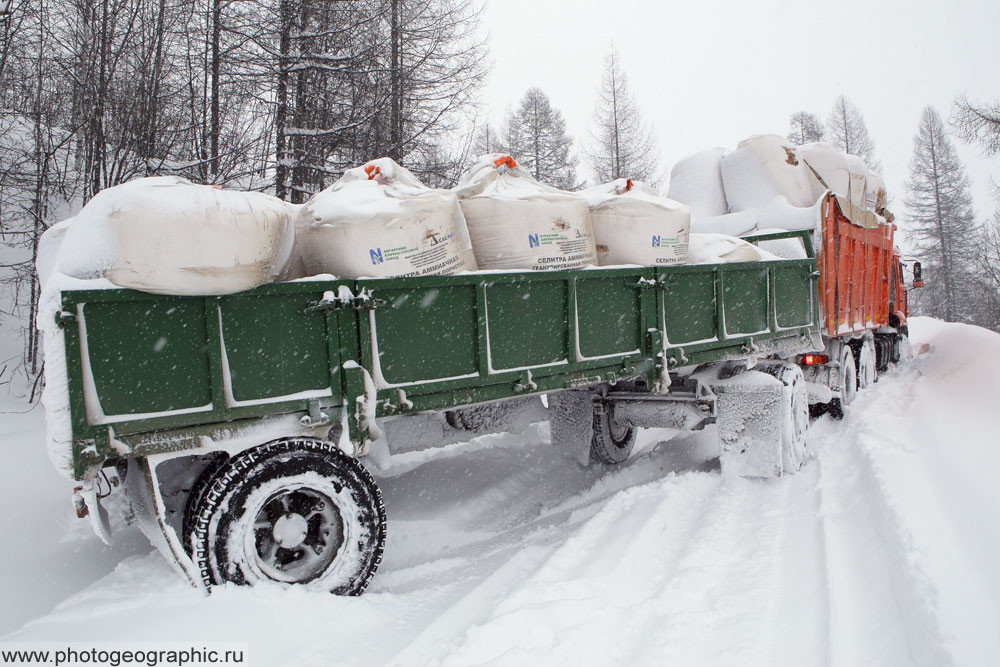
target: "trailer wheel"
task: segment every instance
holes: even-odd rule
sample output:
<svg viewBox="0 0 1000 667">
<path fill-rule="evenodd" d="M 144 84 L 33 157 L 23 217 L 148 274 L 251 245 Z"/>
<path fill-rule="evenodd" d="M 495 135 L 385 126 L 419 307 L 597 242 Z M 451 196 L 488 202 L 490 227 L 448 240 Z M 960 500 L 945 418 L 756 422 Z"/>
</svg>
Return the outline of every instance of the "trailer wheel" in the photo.
<svg viewBox="0 0 1000 667">
<path fill-rule="evenodd" d="M 636 438 L 636 429 L 630 424 L 624 424 L 615 419 L 613 401 L 605 401 L 602 408 L 602 403 L 595 403 L 593 418 L 593 433 L 591 443 L 591 459 L 606 464 L 619 464 L 627 460 L 634 446 Z"/>
<path fill-rule="evenodd" d="M 840 391 L 836 397 L 830 401 L 828 409 L 829 414 L 836 419 L 843 419 L 847 407 L 855 398 L 857 391 L 857 368 L 852 350 L 849 345 L 843 344 L 841 348 L 840 362 L 842 374 Z"/>
<path fill-rule="evenodd" d="M 268 443 L 234 456 L 217 474 L 199 502 L 190 539 L 194 560 L 207 587 L 225 582 L 246 585 L 262 581 L 297 584 L 342 595 L 358 595 L 365 589 L 381 561 L 386 535 L 385 508 L 377 484 L 364 467 L 333 444 L 313 439 L 289 438 Z"/>
</svg>

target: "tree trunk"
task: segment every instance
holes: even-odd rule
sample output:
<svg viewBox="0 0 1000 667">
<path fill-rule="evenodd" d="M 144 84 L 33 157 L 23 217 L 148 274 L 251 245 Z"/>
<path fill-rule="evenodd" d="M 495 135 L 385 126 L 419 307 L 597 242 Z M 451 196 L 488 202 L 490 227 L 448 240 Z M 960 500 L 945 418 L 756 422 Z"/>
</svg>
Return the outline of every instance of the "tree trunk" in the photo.
<svg viewBox="0 0 1000 667">
<path fill-rule="evenodd" d="M 210 153 L 211 157 L 209 171 L 212 182 L 217 181 L 219 170 L 220 107 L 220 85 L 221 63 L 220 49 L 221 27 L 221 0 L 212 0 L 211 65 L 212 78 L 211 83 L 210 140 Z"/>
<path fill-rule="evenodd" d="M 280 0 L 279 11 L 280 20 L 279 49 L 276 98 L 277 104 L 275 119 L 275 145 L 276 161 L 275 178 L 276 196 L 281 199 L 286 199 L 287 193 L 288 164 L 286 126 L 288 109 L 287 104 L 288 84 L 289 74 L 288 69 L 290 42 L 291 19 L 292 13 L 291 0 Z"/>
</svg>

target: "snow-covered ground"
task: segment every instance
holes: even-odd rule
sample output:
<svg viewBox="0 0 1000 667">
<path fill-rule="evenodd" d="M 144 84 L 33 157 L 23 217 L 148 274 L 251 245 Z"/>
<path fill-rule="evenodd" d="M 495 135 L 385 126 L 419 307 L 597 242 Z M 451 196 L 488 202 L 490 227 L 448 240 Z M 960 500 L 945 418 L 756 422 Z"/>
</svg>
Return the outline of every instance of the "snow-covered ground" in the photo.
<svg viewBox="0 0 1000 667">
<path fill-rule="evenodd" d="M 105 549 L 71 513 L 68 489 L 45 459 L 40 409 L 23 414 L 3 413 L 0 440 L 7 464 L 0 471 L 2 501 L 0 574 L 0 641 L 247 641 L 251 665 L 991 665 L 1000 661 L 1000 460 L 1000 335 L 972 327 L 919 318 L 912 322 L 915 359 L 863 393 L 842 423 L 824 417 L 812 425 L 813 458 L 800 473 L 770 482 L 721 476 L 709 432 L 664 442 L 665 433 L 644 432 L 641 449 L 628 463 L 605 473 L 580 468 L 549 446 L 546 426 L 396 457 L 390 472 L 380 476 L 391 523 L 385 561 L 366 596 L 345 599 L 264 585 L 251 589 L 224 588 L 205 598 L 182 582 L 134 530 L 124 530 L 119 545 Z M 11 402 L 0 410 L 24 410 Z"/>
</svg>

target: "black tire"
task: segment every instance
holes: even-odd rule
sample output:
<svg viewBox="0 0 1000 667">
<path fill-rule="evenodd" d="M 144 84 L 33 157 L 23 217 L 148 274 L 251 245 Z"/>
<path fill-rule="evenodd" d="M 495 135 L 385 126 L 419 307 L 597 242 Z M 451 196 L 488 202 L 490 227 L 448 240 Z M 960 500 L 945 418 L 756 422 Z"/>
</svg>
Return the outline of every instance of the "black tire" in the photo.
<svg viewBox="0 0 1000 667">
<path fill-rule="evenodd" d="M 781 382 L 784 387 L 780 412 L 777 417 L 781 426 L 782 463 L 784 473 L 793 473 L 801 469 L 810 454 L 807 443 L 811 410 L 809 404 L 805 378 L 799 366 L 785 362 L 764 361 L 759 363 L 756 369 L 771 375 Z"/>
<path fill-rule="evenodd" d="M 228 458 L 223 452 L 219 452 L 217 456 L 212 457 L 197 479 L 189 492 L 182 522 L 182 535 L 185 549 L 190 556 L 194 553 L 194 545 L 190 542 L 197 520 L 197 513 L 203 497 L 220 471 L 224 468 Z"/>
<path fill-rule="evenodd" d="M 835 419 L 843 419 L 848 405 L 854 400 L 857 392 L 857 368 L 851 347 L 846 344 L 842 346 L 840 362 L 843 375 L 841 379 L 841 389 L 839 395 L 829 402 L 828 413 Z"/>
<path fill-rule="evenodd" d="M 599 403 L 595 403 L 595 410 L 593 416 L 593 432 L 590 452 L 592 461 L 613 465 L 619 464 L 627 460 L 635 444 L 637 430 L 629 424 L 621 424 L 614 418 L 614 401 L 606 401 L 602 411 Z"/>
<path fill-rule="evenodd" d="M 232 457 L 216 475 L 199 502 L 190 539 L 194 559 L 206 587 L 227 582 L 248 586 L 262 580 L 299 585 L 343 595 L 358 595 L 366 588 L 382 559 L 386 535 L 386 516 L 381 494 L 372 476 L 358 461 L 343 453 L 336 445 L 319 440 L 289 437 L 268 443 Z"/>
</svg>

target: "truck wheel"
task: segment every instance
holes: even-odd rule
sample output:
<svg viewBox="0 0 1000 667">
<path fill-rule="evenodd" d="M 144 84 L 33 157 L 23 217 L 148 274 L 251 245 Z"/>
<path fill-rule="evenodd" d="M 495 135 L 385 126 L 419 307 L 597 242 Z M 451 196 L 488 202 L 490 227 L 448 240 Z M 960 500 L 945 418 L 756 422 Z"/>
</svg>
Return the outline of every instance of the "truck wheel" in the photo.
<svg viewBox="0 0 1000 667">
<path fill-rule="evenodd" d="M 190 539 L 194 559 L 206 586 L 230 582 L 243 585 L 266 581 L 295 584 L 343 595 L 358 595 L 365 589 L 381 561 L 386 535 L 386 516 L 381 494 L 372 476 L 360 463 L 342 452 L 336 445 L 313 439 L 289 438 L 267 443 L 231 458 L 217 474 L 199 502 Z"/>
<path fill-rule="evenodd" d="M 782 394 L 775 417 L 780 429 L 781 451 L 783 472 L 788 473 L 800 470 L 807 457 L 807 440 L 810 418 L 810 409 L 805 377 L 800 367 L 794 364 L 778 361 L 762 361 L 754 368 L 774 377 L 783 384 Z"/>
<path fill-rule="evenodd" d="M 627 460 L 634 446 L 636 438 L 636 430 L 632 425 L 621 423 L 614 418 L 614 401 L 605 401 L 603 411 L 599 403 L 595 405 L 593 417 L 593 433 L 591 443 L 591 460 L 607 464 L 619 464 Z"/>
<path fill-rule="evenodd" d="M 840 362 L 842 374 L 840 391 L 834 399 L 830 401 L 828 411 L 830 415 L 836 419 L 843 419 L 847 407 L 855 398 L 857 391 L 857 368 L 852 350 L 849 345 L 843 344 L 841 348 Z"/>
<path fill-rule="evenodd" d="M 877 372 L 875 350 L 872 341 L 865 339 L 859 349 L 859 353 L 856 360 L 857 366 L 858 389 L 864 389 L 876 382 L 877 378 Z"/>
</svg>

